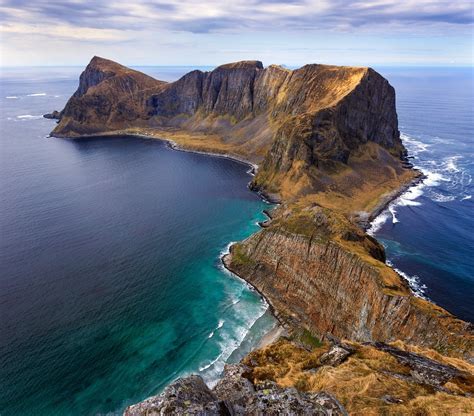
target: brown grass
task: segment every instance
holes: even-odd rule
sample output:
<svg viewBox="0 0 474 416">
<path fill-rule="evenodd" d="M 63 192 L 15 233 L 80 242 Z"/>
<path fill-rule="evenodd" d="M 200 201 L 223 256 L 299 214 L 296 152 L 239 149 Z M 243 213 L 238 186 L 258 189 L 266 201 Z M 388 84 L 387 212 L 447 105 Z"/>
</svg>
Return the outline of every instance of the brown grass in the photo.
<svg viewBox="0 0 474 416">
<path fill-rule="evenodd" d="M 320 366 L 319 358 L 328 348 L 327 344 L 309 351 L 299 347 L 286 340 L 281 340 L 247 356 L 244 363 L 252 367 L 252 381 L 258 383 L 267 380 L 273 380 L 283 387 L 294 387 L 306 391 L 325 391 L 335 395 L 352 415 L 468 415 L 474 412 L 474 400 L 463 395 L 472 391 L 472 384 L 469 380 L 465 384 L 456 380 L 446 384 L 445 388 L 457 394 L 436 392 L 433 388 L 394 377 L 390 374 L 395 373 L 408 376 L 410 372 L 409 368 L 399 363 L 393 356 L 369 346 L 351 343 L 357 351 L 338 367 Z M 400 341 L 394 344 L 400 348 L 410 350 L 451 365 L 465 371 L 474 372 L 474 366 L 460 359 L 445 357 L 434 351 L 406 345 Z M 385 395 L 402 401 L 399 403 L 388 403 L 382 399 Z"/>
</svg>

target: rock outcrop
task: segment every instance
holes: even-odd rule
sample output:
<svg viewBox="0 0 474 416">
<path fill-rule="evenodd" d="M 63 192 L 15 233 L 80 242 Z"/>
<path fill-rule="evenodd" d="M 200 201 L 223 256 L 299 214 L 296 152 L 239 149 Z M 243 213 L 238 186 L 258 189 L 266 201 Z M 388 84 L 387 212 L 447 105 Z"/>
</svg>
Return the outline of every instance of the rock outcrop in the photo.
<svg viewBox="0 0 474 416">
<path fill-rule="evenodd" d="M 54 119 L 59 120 L 61 117 L 61 113 L 55 110 L 51 113 L 44 114 L 43 117 L 49 119 Z"/>
<path fill-rule="evenodd" d="M 331 395 L 325 392 L 311 393 L 300 392 L 294 388 L 282 388 L 277 383 L 269 381 L 255 385 L 244 376 L 246 372 L 250 374 L 251 369 L 246 366 L 237 364 L 235 365 L 227 365 L 222 378 L 213 390 L 209 389 L 199 376 L 190 376 L 176 381 L 167 387 L 164 392 L 126 409 L 124 416 L 182 415 L 231 416 L 261 415 L 276 416 L 282 415 L 315 416 L 346 416 L 347 414 L 343 406 Z"/>
<path fill-rule="evenodd" d="M 289 322 L 293 326 L 306 328 L 323 339 L 327 333 L 342 338 L 363 341 L 393 341 L 400 339 L 460 356 L 471 356 L 474 345 L 474 339 L 471 325 L 456 318 L 438 306 L 413 295 L 407 283 L 385 263 L 385 256 L 383 247 L 341 215 L 319 206 L 301 208 L 295 207 L 291 209 L 282 207 L 269 225 L 244 241 L 231 247 L 231 253 L 224 260 L 227 267 L 248 281 L 268 299 L 283 321 Z"/>
<path fill-rule="evenodd" d="M 474 402 L 471 397 L 474 392 L 474 366 L 462 360 L 444 356 L 431 350 L 406 345 L 399 341 L 390 345 L 379 343 L 363 344 L 345 341 L 335 345 L 325 343 L 308 350 L 287 339 L 282 339 L 277 342 L 259 350 L 252 352 L 244 359 L 243 364 L 246 368 L 245 377 L 256 386 L 263 386 L 269 383 L 273 383 L 283 388 L 295 387 L 307 394 L 329 394 L 341 404 L 348 414 L 355 415 L 471 415 L 474 411 Z M 341 357 L 345 355 L 344 359 L 328 360 L 328 357 Z"/>
<path fill-rule="evenodd" d="M 471 396 L 474 391 L 474 366 L 461 360 L 451 359 L 429 350 L 410 351 L 404 344 L 390 345 L 381 343 L 365 344 L 354 343 L 324 344 L 309 350 L 298 346 L 288 339 L 283 339 L 263 349 L 252 352 L 239 364 L 226 365 L 223 376 L 213 389 L 208 388 L 199 376 L 191 376 L 175 381 L 160 394 L 128 408 L 125 412 L 125 416 L 166 415 L 234 415 L 238 416 L 277 415 L 345 415 L 349 414 L 378 415 L 407 415 L 470 414 L 474 409 L 474 405 Z"/>
</svg>

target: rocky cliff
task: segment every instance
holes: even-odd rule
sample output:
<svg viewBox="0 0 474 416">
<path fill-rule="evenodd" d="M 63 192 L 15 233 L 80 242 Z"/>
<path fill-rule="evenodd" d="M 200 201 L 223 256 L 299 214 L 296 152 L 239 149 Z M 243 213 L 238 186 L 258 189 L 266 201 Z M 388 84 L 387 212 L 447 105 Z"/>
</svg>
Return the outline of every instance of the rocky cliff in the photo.
<svg viewBox="0 0 474 416">
<path fill-rule="evenodd" d="M 323 339 L 328 334 L 336 337 L 361 341 L 393 341 L 400 339 L 410 343 L 426 346 L 451 355 L 471 356 L 474 345 L 472 325 L 456 318 L 438 306 L 413 295 L 407 283 L 385 263 L 384 249 L 379 243 L 352 224 L 344 216 L 316 205 L 309 207 L 281 207 L 269 225 L 246 240 L 233 246 L 230 254 L 224 260 L 228 268 L 243 277 L 267 297 L 283 321 L 288 322 L 294 327 L 303 327 Z"/>
<path fill-rule="evenodd" d="M 74 137 L 134 129 L 170 137 L 188 147 L 236 154 L 261 165 L 253 186 L 267 192 L 286 198 L 297 194 L 307 194 L 334 188 L 338 192 L 347 193 L 344 184 L 334 182 L 334 171 L 345 172 L 342 176 L 355 175 L 359 186 L 366 185 L 366 174 L 356 162 L 361 157 L 381 152 L 391 169 L 380 169 L 377 182 L 406 181 L 407 172 L 400 168 L 400 158 L 405 154 L 398 132 L 394 90 L 384 78 L 370 68 L 308 65 L 294 71 L 273 64 L 265 69 L 260 61 L 244 61 L 220 66 L 210 72 L 192 71 L 173 83 L 162 82 L 103 58 L 94 57 L 80 77 L 79 87 L 59 115 L 59 122 L 51 134 L 60 137 Z"/>
<path fill-rule="evenodd" d="M 116 134 L 138 134 L 172 140 L 184 148 L 236 156 L 260 165 L 250 187 L 284 203 L 271 213 L 260 232 L 233 246 L 225 261 L 227 267 L 248 281 L 267 298 L 291 335 L 303 332 L 311 338 L 330 339 L 337 337 L 359 342 L 391 342 L 400 339 L 409 344 L 432 348 L 442 354 L 472 359 L 474 337 L 471 325 L 456 318 L 441 308 L 414 295 L 405 281 L 386 264 L 383 247 L 362 229 L 369 219 L 399 192 L 421 176 L 407 162 L 398 129 L 394 90 L 382 76 L 370 68 L 340 67 L 324 65 L 307 65 L 294 71 L 274 65 L 264 68 L 260 61 L 244 61 L 220 66 L 209 72 L 193 71 L 174 82 L 166 83 L 102 58 L 94 57 L 81 76 L 78 89 L 61 112 L 54 112 L 47 116 L 59 120 L 52 136 L 65 137 Z M 277 414 L 284 398 L 290 398 L 298 410 L 300 406 L 325 414 L 345 413 L 343 408 L 324 408 L 318 395 L 283 390 L 289 379 L 273 377 L 271 386 L 260 391 L 257 386 L 248 387 L 248 400 L 225 396 L 222 390 L 211 391 L 197 378 L 179 383 L 140 407 L 128 410 L 129 414 L 181 413 L 190 403 L 197 414 Z M 266 359 L 277 363 L 286 347 L 278 346 Z M 329 391 L 341 393 L 333 385 Z"/>
</svg>

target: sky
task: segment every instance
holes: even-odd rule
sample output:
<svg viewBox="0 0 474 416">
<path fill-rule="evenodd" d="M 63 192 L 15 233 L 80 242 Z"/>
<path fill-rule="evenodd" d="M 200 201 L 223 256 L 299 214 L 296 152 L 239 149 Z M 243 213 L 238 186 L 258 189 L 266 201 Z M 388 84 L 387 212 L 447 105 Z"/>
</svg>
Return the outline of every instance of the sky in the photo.
<svg viewBox="0 0 474 416">
<path fill-rule="evenodd" d="M 95 54 L 128 65 L 214 65 L 245 59 L 257 59 L 268 65 L 273 63 L 295 66 L 311 63 L 325 63 L 343 65 L 371 65 L 462 66 L 473 65 L 473 2 L 469 0 L 374 0 L 370 1 L 332 0 L 232 0 L 143 0 L 0 0 L 1 66 L 44 65 L 85 65 Z"/>
</svg>

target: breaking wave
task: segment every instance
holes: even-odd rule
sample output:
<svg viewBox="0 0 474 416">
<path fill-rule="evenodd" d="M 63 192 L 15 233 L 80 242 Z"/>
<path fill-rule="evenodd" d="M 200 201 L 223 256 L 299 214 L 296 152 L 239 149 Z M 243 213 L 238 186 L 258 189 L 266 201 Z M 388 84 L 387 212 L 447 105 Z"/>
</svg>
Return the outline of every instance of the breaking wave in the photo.
<svg viewBox="0 0 474 416">
<path fill-rule="evenodd" d="M 416 206 L 422 206 L 421 195 L 437 203 L 448 203 L 457 200 L 463 201 L 471 198 L 468 188 L 472 182 L 472 177 L 467 168 L 463 155 L 452 155 L 445 157 L 440 161 L 434 160 L 419 154 L 430 153 L 431 145 L 423 142 L 412 137 L 402 133 L 401 137 L 404 144 L 408 150 L 409 155 L 414 158 L 414 167 L 422 171 L 425 176 L 421 182 L 410 188 L 391 203 L 384 212 L 383 212 L 373 220 L 368 230 L 369 234 L 373 235 L 391 218 L 393 224 L 399 223 L 399 219 L 397 215 L 397 207 Z"/>
<path fill-rule="evenodd" d="M 214 330 L 209 333 L 208 338 L 212 338 L 217 330 L 219 330 L 223 326 L 225 321 L 223 320 L 219 320 L 219 322 L 217 326 Z"/>
<path fill-rule="evenodd" d="M 401 270 L 396 268 L 391 261 L 387 260 L 386 263 L 388 265 L 400 275 L 405 280 L 406 280 L 415 296 L 425 299 L 428 299 L 425 295 L 425 290 L 426 292 L 427 286 L 420 282 L 420 278 L 416 275 L 410 276 Z"/>
</svg>

